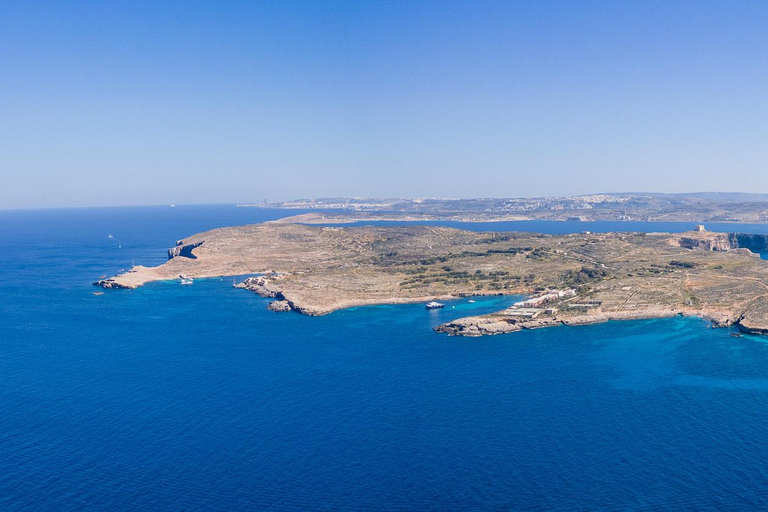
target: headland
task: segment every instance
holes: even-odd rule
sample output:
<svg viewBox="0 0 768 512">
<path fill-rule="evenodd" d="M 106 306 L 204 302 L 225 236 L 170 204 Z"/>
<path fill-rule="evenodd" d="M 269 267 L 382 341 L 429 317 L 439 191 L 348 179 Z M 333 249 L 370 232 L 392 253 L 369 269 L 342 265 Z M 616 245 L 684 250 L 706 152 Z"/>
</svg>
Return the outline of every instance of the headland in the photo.
<svg viewBox="0 0 768 512">
<path fill-rule="evenodd" d="M 429 226 L 386 226 L 324 227 L 280 222 L 216 229 L 185 238 L 168 251 L 169 261 L 157 267 L 136 266 L 125 273 L 93 283 L 106 288 L 135 288 L 152 281 L 188 278 L 253 275 L 236 286 L 276 299 L 269 308 L 276 311 L 295 311 L 310 315 L 323 315 L 339 309 L 363 305 L 407 303 L 485 294 L 528 294 L 532 301 L 489 315 L 459 319 L 439 326 L 436 331 L 457 335 L 481 335 L 566 324 L 574 325 L 615 320 L 691 315 L 707 318 L 716 326 L 736 325 L 750 332 L 768 333 L 768 263 L 753 252 L 768 249 L 768 236 L 694 232 L 679 234 L 624 233 L 553 235 L 522 233 L 484 233 Z"/>
</svg>

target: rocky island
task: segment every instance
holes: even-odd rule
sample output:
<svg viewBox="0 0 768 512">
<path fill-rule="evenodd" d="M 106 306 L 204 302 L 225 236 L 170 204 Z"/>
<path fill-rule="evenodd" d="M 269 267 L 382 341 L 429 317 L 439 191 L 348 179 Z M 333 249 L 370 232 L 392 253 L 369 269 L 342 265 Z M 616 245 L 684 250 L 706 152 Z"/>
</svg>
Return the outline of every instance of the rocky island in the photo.
<svg viewBox="0 0 768 512">
<path fill-rule="evenodd" d="M 483 294 L 528 294 L 531 300 L 493 314 L 456 320 L 437 327 L 436 331 L 457 335 L 484 335 L 565 324 L 574 325 L 618 319 L 652 318 L 679 315 L 695 315 L 709 319 L 716 326 L 736 325 L 750 332 L 768 333 L 768 264 L 755 253 L 768 248 L 767 236 L 696 232 L 677 234 L 626 233 L 553 235 L 521 233 L 480 233 L 441 227 L 407 226 L 322 227 L 280 222 L 216 229 L 181 240 L 168 253 L 169 261 L 157 267 L 135 266 L 126 273 L 93 283 L 104 288 L 136 288 L 150 281 L 254 274 L 236 286 L 275 299 L 269 309 L 321 315 L 352 306 L 417 302 Z"/>
</svg>

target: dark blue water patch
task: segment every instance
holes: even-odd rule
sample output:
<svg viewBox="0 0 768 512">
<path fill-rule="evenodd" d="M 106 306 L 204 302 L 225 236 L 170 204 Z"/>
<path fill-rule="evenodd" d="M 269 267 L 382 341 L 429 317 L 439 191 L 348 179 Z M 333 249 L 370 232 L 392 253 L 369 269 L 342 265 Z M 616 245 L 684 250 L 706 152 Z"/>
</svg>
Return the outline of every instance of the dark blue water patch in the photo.
<svg viewBox="0 0 768 512">
<path fill-rule="evenodd" d="M 47 265 L 52 258 L 62 254 L 61 266 L 97 264 L 96 275 L 116 273 L 135 264 L 155 266 L 167 261 L 167 249 L 176 245 L 177 240 L 215 228 L 264 222 L 306 212 L 297 210 L 238 207 L 234 205 L 210 205 L 192 206 L 178 205 L 172 208 L 168 206 L 31 210 L 14 210 L 0 211 L 0 251 L 22 264 L 37 265 L 42 273 L 49 269 L 61 270 L 59 265 Z M 67 258 L 65 252 L 77 251 L 77 258 Z"/>
<path fill-rule="evenodd" d="M 446 337 L 431 328 L 446 319 L 503 308 L 513 297 L 480 297 L 447 302 L 443 310 L 428 311 L 420 304 L 355 308 L 320 317 L 266 311 L 268 300 L 232 287 L 231 279 L 202 279 L 187 287 L 173 281 L 153 283 L 133 291 L 114 290 L 95 297 L 90 281 L 103 268 L 125 265 L 124 255 L 104 238 L 121 233 L 141 262 L 164 261 L 169 242 L 221 222 L 196 209 L 176 221 L 153 222 L 154 215 L 104 209 L 78 218 L 45 214 L 16 223 L 0 214 L 0 440 L 0 510 L 636 510 L 754 510 L 767 508 L 765 459 L 768 454 L 768 342 L 761 336 L 734 337 L 694 317 L 546 329 L 482 338 Z"/>
</svg>

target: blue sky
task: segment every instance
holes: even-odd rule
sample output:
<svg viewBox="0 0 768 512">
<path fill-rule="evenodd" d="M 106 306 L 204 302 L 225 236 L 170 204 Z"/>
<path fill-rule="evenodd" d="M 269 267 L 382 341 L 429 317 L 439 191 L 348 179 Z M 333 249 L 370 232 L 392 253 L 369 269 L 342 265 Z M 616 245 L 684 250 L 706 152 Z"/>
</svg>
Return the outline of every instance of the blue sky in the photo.
<svg viewBox="0 0 768 512">
<path fill-rule="evenodd" d="M 125 204 L 214 203 L 333 196 L 411 196 L 478 197 L 561 195 L 611 191 L 768 191 L 768 2 L 644 1 L 365 2 L 299 1 L 267 2 L 3 2 L 0 19 L 0 208 Z"/>
</svg>

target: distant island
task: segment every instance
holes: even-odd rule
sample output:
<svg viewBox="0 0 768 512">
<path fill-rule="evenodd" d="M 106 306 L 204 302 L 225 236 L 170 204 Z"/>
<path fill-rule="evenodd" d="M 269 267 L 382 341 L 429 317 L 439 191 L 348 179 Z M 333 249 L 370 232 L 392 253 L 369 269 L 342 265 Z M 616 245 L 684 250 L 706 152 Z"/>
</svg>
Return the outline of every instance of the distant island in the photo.
<svg viewBox="0 0 768 512">
<path fill-rule="evenodd" d="M 695 232 L 679 234 L 610 233 L 606 234 L 547 235 L 520 233 L 481 233 L 441 227 L 417 226 L 322 227 L 282 222 L 216 229 L 181 240 L 169 252 L 169 261 L 157 267 L 137 266 L 120 275 L 93 283 L 104 288 L 136 288 L 150 281 L 242 275 L 255 275 L 236 285 L 274 299 L 269 309 L 321 315 L 352 306 L 422 302 L 483 294 L 526 294 L 532 299 L 491 315 L 461 319 L 437 327 L 438 332 L 460 335 L 483 335 L 556 325 L 593 323 L 614 319 L 656 318 L 678 315 L 694 315 L 708 319 L 716 326 L 736 325 L 749 332 L 768 333 L 768 264 L 754 252 L 768 250 L 767 236 Z"/>
<path fill-rule="evenodd" d="M 317 211 L 300 217 L 303 223 L 339 223 L 369 220 L 413 221 L 417 220 L 494 221 L 525 220 L 620 221 L 715 222 L 768 222 L 768 195 L 764 194 L 706 192 L 702 193 L 672 194 L 645 193 L 597 194 L 563 197 L 453 199 L 432 198 L 414 199 L 390 198 L 340 198 L 306 199 L 272 203 L 267 202 L 237 205 L 243 207 L 267 207 Z"/>
</svg>

